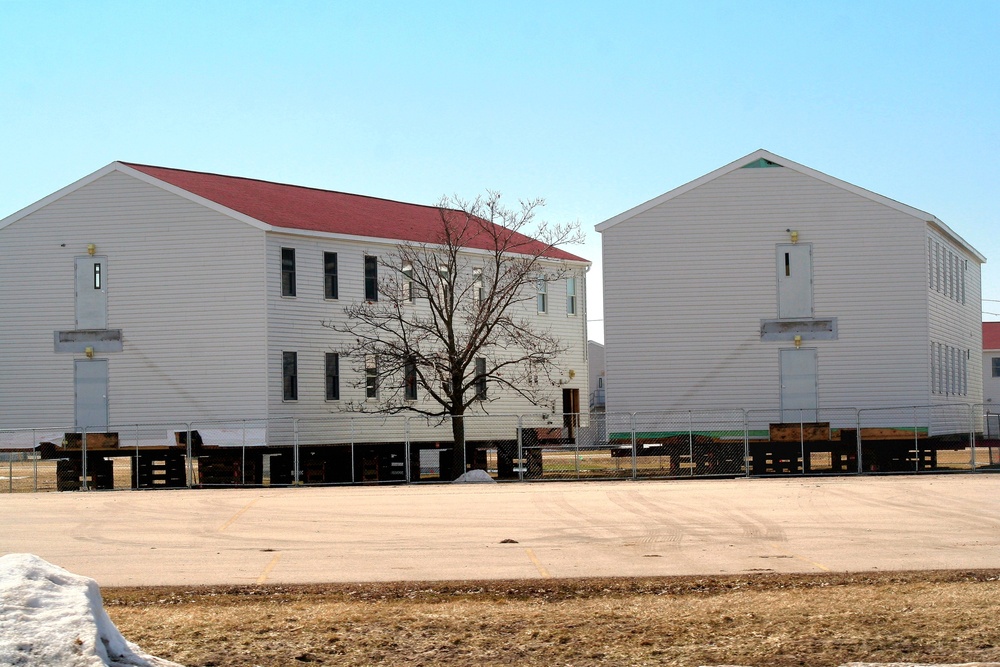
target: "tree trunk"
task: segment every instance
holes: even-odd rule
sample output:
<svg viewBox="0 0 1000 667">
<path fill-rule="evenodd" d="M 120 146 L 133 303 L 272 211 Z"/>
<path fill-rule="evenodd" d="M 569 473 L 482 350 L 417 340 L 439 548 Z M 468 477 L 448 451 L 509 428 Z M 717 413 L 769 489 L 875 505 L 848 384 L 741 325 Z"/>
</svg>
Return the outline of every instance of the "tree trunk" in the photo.
<svg viewBox="0 0 1000 667">
<path fill-rule="evenodd" d="M 456 479 L 466 472 L 466 449 L 464 415 L 452 415 L 453 447 L 451 479 Z"/>
</svg>

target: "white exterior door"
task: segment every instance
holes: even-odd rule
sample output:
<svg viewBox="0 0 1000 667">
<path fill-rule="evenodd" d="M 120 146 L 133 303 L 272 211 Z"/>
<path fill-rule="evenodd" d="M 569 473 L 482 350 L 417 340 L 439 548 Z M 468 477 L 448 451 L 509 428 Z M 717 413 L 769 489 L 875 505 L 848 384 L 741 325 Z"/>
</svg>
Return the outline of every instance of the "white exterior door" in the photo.
<svg viewBox="0 0 1000 667">
<path fill-rule="evenodd" d="M 809 318 L 813 316 L 812 263 L 812 244 L 777 244 L 778 318 Z"/>
<path fill-rule="evenodd" d="M 76 311 L 76 330 L 100 330 L 107 329 L 107 261 L 105 257 L 88 256 L 75 258 L 76 289 L 75 293 Z"/>
<path fill-rule="evenodd" d="M 108 386 L 108 365 L 107 360 L 76 360 L 74 366 L 75 410 L 76 427 L 91 430 L 106 431 L 109 419 Z"/>
<path fill-rule="evenodd" d="M 783 423 L 817 422 L 818 395 L 817 388 L 817 349 L 780 349 L 780 375 L 781 387 L 780 398 Z"/>
</svg>

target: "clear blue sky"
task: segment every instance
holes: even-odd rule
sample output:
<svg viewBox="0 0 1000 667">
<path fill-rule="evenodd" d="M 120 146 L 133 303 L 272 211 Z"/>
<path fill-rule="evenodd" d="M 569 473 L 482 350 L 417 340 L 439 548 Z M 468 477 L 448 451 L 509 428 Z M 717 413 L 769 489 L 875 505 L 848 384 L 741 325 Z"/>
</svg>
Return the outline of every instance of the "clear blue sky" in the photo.
<svg viewBox="0 0 1000 667">
<path fill-rule="evenodd" d="M 512 198 L 542 196 L 549 202 L 544 216 L 553 220 L 578 219 L 588 232 L 588 243 L 574 251 L 596 262 L 589 277 L 591 337 L 601 341 L 600 238 L 593 225 L 762 147 L 780 155 L 936 215 L 986 255 L 983 297 L 987 320 L 1000 318 L 1000 2 L 613 2 L 146 2 L 61 2 L 0 0 L 0 218 L 14 212 L 116 159 L 260 178 L 430 204 L 445 194 L 472 196 L 492 187 Z"/>
</svg>

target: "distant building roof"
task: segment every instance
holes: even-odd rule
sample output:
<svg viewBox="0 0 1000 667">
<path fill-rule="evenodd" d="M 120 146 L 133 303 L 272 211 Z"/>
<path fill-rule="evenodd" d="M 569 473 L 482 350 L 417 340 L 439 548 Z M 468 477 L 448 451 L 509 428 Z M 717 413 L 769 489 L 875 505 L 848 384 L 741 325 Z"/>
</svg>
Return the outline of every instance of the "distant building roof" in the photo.
<svg viewBox="0 0 1000 667">
<path fill-rule="evenodd" d="M 1000 322 L 983 322 L 983 350 L 1000 350 Z"/>
<path fill-rule="evenodd" d="M 401 202 L 360 195 L 230 176 L 122 162 L 125 166 L 271 226 L 292 230 L 300 230 L 433 244 L 441 243 L 441 208 Z M 549 258 L 584 262 L 588 261 L 558 248 L 544 250 L 542 242 L 517 233 L 513 239 L 526 253 L 539 252 Z M 462 245 L 472 248 L 491 249 L 491 239 L 487 233 Z"/>
</svg>

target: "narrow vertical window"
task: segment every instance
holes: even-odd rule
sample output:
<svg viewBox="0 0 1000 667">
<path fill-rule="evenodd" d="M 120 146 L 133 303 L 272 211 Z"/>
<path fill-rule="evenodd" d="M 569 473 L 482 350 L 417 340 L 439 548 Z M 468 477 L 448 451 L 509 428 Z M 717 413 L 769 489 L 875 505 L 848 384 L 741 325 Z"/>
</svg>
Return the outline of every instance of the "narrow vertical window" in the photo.
<svg viewBox="0 0 1000 667">
<path fill-rule="evenodd" d="M 475 387 L 475 399 L 481 401 L 486 400 L 487 396 L 486 358 L 475 358 L 475 371 L 476 375 L 474 383 Z"/>
<path fill-rule="evenodd" d="M 325 358 L 325 368 L 326 400 L 340 400 L 339 366 L 339 353 L 326 353 Z"/>
<path fill-rule="evenodd" d="M 102 281 L 101 266 L 100 262 L 94 262 L 94 289 L 101 289 L 102 285 Z"/>
<path fill-rule="evenodd" d="M 294 248 L 281 248 L 281 295 L 292 297 L 296 295 L 296 273 L 295 252 Z"/>
<path fill-rule="evenodd" d="M 377 355 L 366 355 L 365 360 L 365 378 L 366 398 L 373 399 L 378 398 L 378 360 Z"/>
<path fill-rule="evenodd" d="M 935 290 L 939 292 L 941 291 L 941 250 L 940 245 L 936 240 L 934 244 L 935 252 Z"/>
<path fill-rule="evenodd" d="M 283 400 L 289 401 L 293 401 L 297 400 L 297 352 L 282 352 Z"/>
<path fill-rule="evenodd" d="M 364 256 L 364 272 L 365 300 L 370 301 L 378 301 L 378 269 L 377 256 Z"/>
<path fill-rule="evenodd" d="M 478 304 L 483 302 L 484 298 L 484 288 L 482 276 L 483 272 L 482 268 L 473 268 L 473 282 L 472 286 L 474 303 Z"/>
<path fill-rule="evenodd" d="M 547 313 L 547 281 L 543 278 L 539 278 L 537 281 L 537 313 Z"/>
<path fill-rule="evenodd" d="M 936 382 L 938 373 L 935 355 L 935 351 L 936 343 L 932 342 L 930 346 L 930 369 L 932 393 L 937 393 L 937 389 Z"/>
<path fill-rule="evenodd" d="M 992 377 L 996 378 L 1000 378 L 1000 357 L 992 357 L 991 361 L 992 373 Z"/>
<path fill-rule="evenodd" d="M 568 276 L 566 282 L 567 300 L 566 302 L 568 315 L 575 315 L 577 312 L 576 280 L 575 276 Z"/>
<path fill-rule="evenodd" d="M 784 266 L 785 276 L 790 276 L 790 253 L 786 252 L 784 255 Z"/>
<path fill-rule="evenodd" d="M 450 271 L 449 265 L 439 265 L 438 270 L 438 288 L 441 301 L 442 304 L 450 303 L 452 295 L 451 293 L 452 289 Z"/>
<path fill-rule="evenodd" d="M 413 285 L 413 268 L 411 264 L 404 264 L 402 268 L 402 275 L 403 279 L 402 286 L 402 298 L 404 301 L 411 302 L 415 301 L 415 295 Z"/>
<path fill-rule="evenodd" d="M 324 252 L 324 297 L 327 299 L 338 299 L 338 255 L 334 252 Z"/>
<path fill-rule="evenodd" d="M 416 365 L 413 360 L 407 360 L 404 367 L 404 400 L 413 401 L 417 400 L 417 374 Z"/>
<path fill-rule="evenodd" d="M 933 241 L 930 239 L 928 239 L 928 261 L 927 265 L 928 269 L 928 287 L 932 290 L 934 286 L 933 274 Z"/>
<path fill-rule="evenodd" d="M 966 273 L 968 266 L 968 260 L 961 261 L 961 298 L 960 300 L 963 305 L 966 303 Z"/>
</svg>

